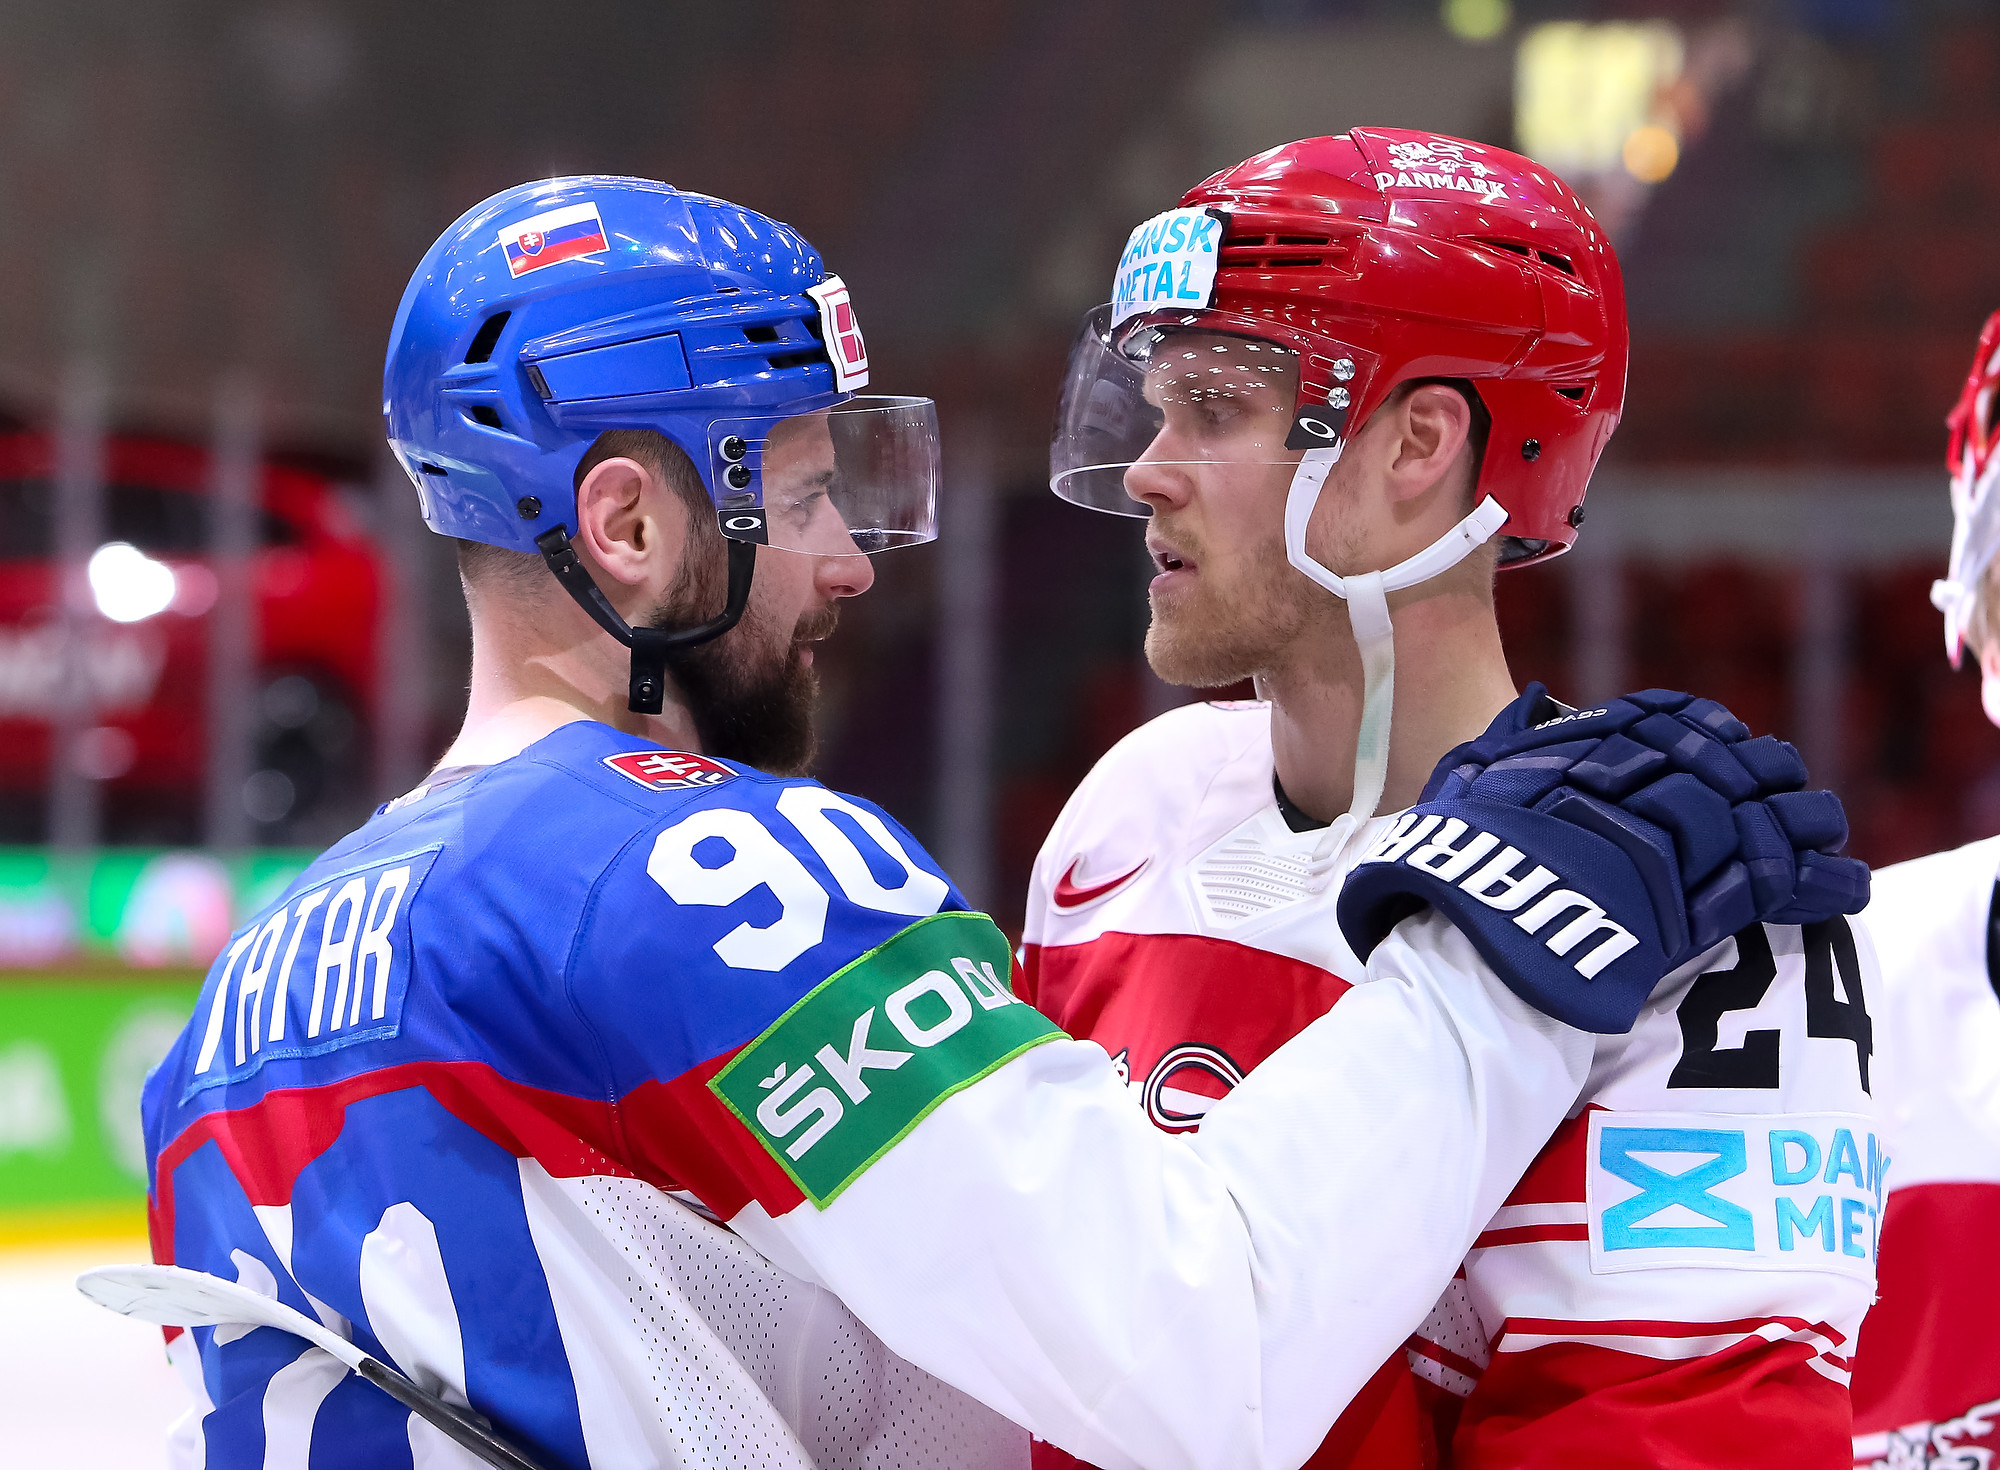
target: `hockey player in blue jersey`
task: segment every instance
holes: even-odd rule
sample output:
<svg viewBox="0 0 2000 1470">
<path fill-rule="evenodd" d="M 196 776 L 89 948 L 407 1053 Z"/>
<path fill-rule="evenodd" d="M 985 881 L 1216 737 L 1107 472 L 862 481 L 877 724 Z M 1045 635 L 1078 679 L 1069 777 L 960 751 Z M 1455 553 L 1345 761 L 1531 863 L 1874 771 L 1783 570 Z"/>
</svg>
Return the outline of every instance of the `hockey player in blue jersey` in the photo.
<svg viewBox="0 0 2000 1470">
<path fill-rule="evenodd" d="M 1186 1138 L 1147 1125 L 1100 1048 L 1071 1041 L 1010 993 L 1007 942 L 883 811 L 799 777 L 811 751 L 811 644 L 871 578 L 866 553 L 931 538 L 939 452 L 928 400 L 866 398 L 867 352 L 845 287 L 792 230 L 745 209 L 641 180 L 575 177 L 508 190 L 458 220 L 420 264 L 393 324 L 384 388 L 389 434 L 435 531 L 458 538 L 475 642 L 469 718 L 437 772 L 328 851 L 232 939 L 144 1098 L 155 1259 L 241 1283 L 320 1320 L 551 1466 L 1024 1467 L 1028 1428 L 1103 1467 L 1296 1467 L 1388 1352 L 1425 1317 L 1477 1233 L 1578 1095 L 1596 1028 L 1626 1026 L 1658 979 L 1754 918 L 1858 908 L 1866 872 L 1821 852 L 1831 829 L 1777 839 L 1763 797 L 1803 782 L 1796 761 L 1699 702 L 1675 717 L 1674 764 L 1736 773 L 1733 797 L 1656 795 L 1645 817 L 1565 784 L 1615 730 L 1658 725 L 1623 700 L 1538 731 L 1505 714 L 1438 802 L 1434 838 L 1380 884 L 1404 916 L 1372 953 L 1366 983 L 1261 1066 Z M 198 1327 L 169 1341 L 196 1404 L 175 1434 L 176 1465 L 396 1467 L 472 1463 L 425 1420 L 302 1339 L 271 1328 Z M 1563 927 L 1537 930 L 1514 913 L 1528 893 Z M 1443 880 L 1485 905 L 1427 906 Z M 1737 833 L 1763 833 L 1751 882 Z"/>
</svg>

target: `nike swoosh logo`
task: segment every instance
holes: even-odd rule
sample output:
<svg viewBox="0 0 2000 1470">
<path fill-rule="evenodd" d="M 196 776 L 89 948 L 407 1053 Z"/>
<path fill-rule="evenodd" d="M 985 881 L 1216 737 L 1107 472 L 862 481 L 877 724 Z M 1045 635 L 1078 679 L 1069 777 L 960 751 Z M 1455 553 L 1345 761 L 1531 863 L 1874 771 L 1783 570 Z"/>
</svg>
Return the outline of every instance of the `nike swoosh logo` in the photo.
<svg viewBox="0 0 2000 1470">
<path fill-rule="evenodd" d="M 1123 874 L 1101 883 L 1079 888 L 1074 881 L 1081 857 L 1074 860 L 1054 885 L 1052 900 L 1058 909 L 1073 910 L 1095 902 L 1129 882 L 1148 866 L 1150 858 L 1144 859 L 1136 866 Z"/>
</svg>

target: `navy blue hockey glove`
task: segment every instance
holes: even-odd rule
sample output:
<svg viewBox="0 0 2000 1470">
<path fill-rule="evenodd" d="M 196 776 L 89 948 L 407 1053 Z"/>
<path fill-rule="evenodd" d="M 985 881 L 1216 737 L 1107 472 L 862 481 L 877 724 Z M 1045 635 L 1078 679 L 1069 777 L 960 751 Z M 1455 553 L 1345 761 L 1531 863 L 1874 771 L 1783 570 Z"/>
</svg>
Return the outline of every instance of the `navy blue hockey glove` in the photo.
<svg viewBox="0 0 2000 1470">
<path fill-rule="evenodd" d="M 1336 911 L 1345 936 L 1364 960 L 1402 917 L 1434 906 L 1468 937 L 1508 987 L 1541 1012 L 1586 1031 L 1626 1033 L 1661 977 L 1754 922 L 1804 924 L 1859 911 L 1869 899 L 1869 871 L 1860 861 L 1836 855 L 1848 837 L 1844 811 L 1831 791 L 1805 791 L 1806 768 L 1793 747 L 1772 737 L 1749 738 L 1748 728 L 1715 702 L 1659 689 L 1629 695 L 1592 710 L 1567 711 L 1533 683 L 1479 738 L 1455 749 L 1437 766 L 1419 802 L 1365 855 L 1343 885 Z"/>
</svg>

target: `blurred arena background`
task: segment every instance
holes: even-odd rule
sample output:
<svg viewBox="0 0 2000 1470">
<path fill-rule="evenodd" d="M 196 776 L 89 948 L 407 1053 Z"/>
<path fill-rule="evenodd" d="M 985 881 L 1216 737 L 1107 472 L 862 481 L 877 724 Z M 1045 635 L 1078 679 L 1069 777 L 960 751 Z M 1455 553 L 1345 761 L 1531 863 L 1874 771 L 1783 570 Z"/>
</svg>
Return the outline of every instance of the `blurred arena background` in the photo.
<svg viewBox="0 0 2000 1470">
<path fill-rule="evenodd" d="M 1849 802 L 1856 854 L 1884 863 L 2000 830 L 2000 751 L 1969 678 L 1953 680 L 1926 595 L 1950 536 L 1941 426 L 2000 278 L 2000 11 L 1984 0 L 1024 0 L 736 0 L 733 4 L 174 0 L 0 4 L 0 967 L 0 1462 L 151 1466 L 174 1399 L 154 1334 L 85 1307 L 64 1283 L 78 1265 L 144 1253 L 137 1093 L 230 928 L 327 841 L 418 780 L 462 712 L 467 638 L 449 545 L 428 535 L 378 433 L 380 355 L 402 284 L 425 248 L 466 206 L 524 178 L 575 172 L 637 173 L 728 196 L 797 224 L 854 287 L 882 390 L 939 400 L 949 472 L 940 544 L 890 554 L 826 652 L 823 778 L 896 811 L 1003 924 L 1017 923 L 1030 859 L 1063 798 L 1103 749 L 1148 715 L 1191 696 L 1154 681 L 1141 658 L 1147 569 L 1136 524 L 1075 511 L 1044 488 L 1046 434 L 1071 331 L 1104 290 L 1125 232 L 1208 173 L 1270 144 L 1364 122 L 1430 128 L 1533 153 L 1588 197 L 1619 241 L 1633 316 L 1631 393 L 1573 556 L 1499 580 L 1515 673 L 1576 701 L 1642 684 L 1698 688 L 1800 745 Z"/>
</svg>

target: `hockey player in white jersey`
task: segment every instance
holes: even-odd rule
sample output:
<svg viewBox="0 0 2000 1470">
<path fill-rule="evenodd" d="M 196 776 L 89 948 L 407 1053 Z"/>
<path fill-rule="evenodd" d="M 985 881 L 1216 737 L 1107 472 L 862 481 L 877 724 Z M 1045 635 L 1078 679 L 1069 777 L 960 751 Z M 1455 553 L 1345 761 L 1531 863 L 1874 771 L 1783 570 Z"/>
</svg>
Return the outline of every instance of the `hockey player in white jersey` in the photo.
<svg viewBox="0 0 2000 1470">
<path fill-rule="evenodd" d="M 928 400 L 863 397 L 868 355 L 847 288 L 791 229 L 746 209 L 642 180 L 586 177 L 521 186 L 474 208 L 432 247 L 398 309 L 384 379 L 389 432 L 435 530 L 458 538 L 475 642 L 469 718 L 439 772 L 333 847 L 233 938 L 145 1097 L 155 1259 L 240 1283 L 322 1323 L 550 1467 L 744 1466 L 985 1470 L 1026 1464 L 1027 1428 L 1101 1465 L 1158 1470 L 1291 1470 L 1424 1312 L 1583 1085 L 1592 1041 L 1563 1017 L 1622 1027 L 1664 975 L 1750 915 L 1859 907 L 1866 873 L 1819 852 L 1827 815 L 1777 835 L 1815 804 L 1793 762 L 1710 708 L 1674 725 L 1677 752 L 1737 774 L 1728 799 L 1702 789 L 1592 794 L 1584 752 L 1617 752 L 1638 708 L 1581 720 L 1553 756 L 1545 733 L 1496 729 L 1490 753 L 1561 762 L 1532 808 L 1503 780 L 1441 794 L 1436 842 L 1509 843 L 1457 901 L 1415 866 L 1384 865 L 1368 986 L 1270 1060 L 1188 1140 L 1163 1136 L 1130 1107 L 1113 1063 L 1009 994 L 1007 942 L 887 814 L 795 775 L 810 750 L 810 644 L 873 578 L 865 552 L 931 538 L 938 444 Z M 177 1464 L 390 1467 L 465 1462 L 425 1419 L 296 1335 L 210 1323 L 171 1343 L 195 1398 Z"/>
<path fill-rule="evenodd" d="M 1515 913 L 1513 936 L 1549 922 L 1550 871 L 1517 888 L 1514 837 L 1459 826 L 1436 802 L 1485 784 L 1543 811 L 1557 779 L 1643 810 L 1672 791 L 1720 804 L 1773 749 L 1751 740 L 1711 765 L 1686 732 L 1743 728 L 1709 702 L 1655 692 L 1569 712 L 1533 685 L 1517 699 L 1494 619 L 1492 573 L 1559 553 L 1579 534 L 1586 482 L 1622 407 L 1626 349 L 1622 294 L 1611 246 L 1575 196 L 1526 158 L 1464 141 L 1394 129 L 1360 129 L 1274 148 L 1208 180 L 1131 235 L 1113 292 L 1077 341 L 1052 456 L 1052 488 L 1077 503 L 1151 518 L 1151 664 L 1169 682 L 1211 687 L 1254 676 L 1261 701 L 1188 707 L 1159 718 L 1115 746 L 1073 796 L 1039 855 L 1028 908 L 1022 992 L 1073 1034 L 1105 1045 L 1150 1121 L 1198 1140 L 1311 1018 L 1370 997 L 1374 942 L 1420 895 L 1383 893 L 1385 876 L 1421 869 L 1436 881 L 1424 900 L 1455 913 L 1494 903 Z M 1881 1154 L 1870 1095 L 1869 949 L 1838 915 L 1762 910 L 1763 923 L 1717 917 L 1722 938 L 1628 1012 L 1563 1014 L 1598 1033 L 1588 1079 L 1553 1140 L 1481 1231 L 1423 1329 L 1391 1355 L 1310 1462 L 1318 1468 L 1841 1465 L 1850 1433 L 1846 1360 L 1871 1293 Z M 1801 877 L 1776 835 L 1745 827 L 1752 884 Z M 1781 802 L 1784 824 L 1836 841 L 1830 797 L 1807 792 Z M 1562 742 L 1616 720 L 1623 732 L 1579 759 Z M 1680 850 L 1702 872 L 1704 841 L 1688 826 Z M 1320 894 L 1337 889 L 1341 929 L 1323 924 Z M 1589 914 L 1550 943 L 1588 945 Z M 1419 1148 L 1408 1178 L 1434 1167 Z"/>
<path fill-rule="evenodd" d="M 1881 960 L 1883 983 L 1872 1010 L 1891 1154 L 1879 1300 L 1867 1319 L 1857 1352 L 1854 1382 L 1856 1465 L 1889 1470 L 1934 1466 L 1986 1470 L 2000 1450 L 2000 1269 L 1992 1248 L 2000 1229 L 2000 887 L 2000 837 L 1882 869 L 1864 919 Z M 1947 576 L 1933 586 L 1932 599 L 1944 615 L 1946 652 L 1955 668 L 1968 651 L 1978 661 L 1985 712 L 2000 725 L 2000 590 L 1995 584 L 2000 542 L 2000 312 L 1984 325 L 1967 381 L 1951 415 L 1948 457 L 1954 525 Z"/>
</svg>

